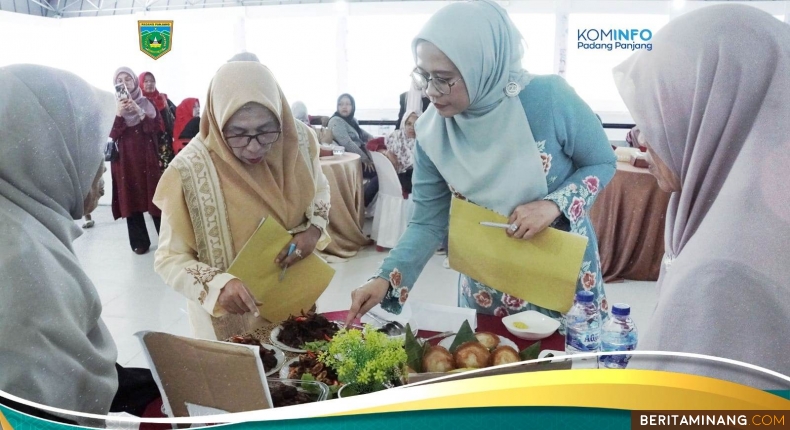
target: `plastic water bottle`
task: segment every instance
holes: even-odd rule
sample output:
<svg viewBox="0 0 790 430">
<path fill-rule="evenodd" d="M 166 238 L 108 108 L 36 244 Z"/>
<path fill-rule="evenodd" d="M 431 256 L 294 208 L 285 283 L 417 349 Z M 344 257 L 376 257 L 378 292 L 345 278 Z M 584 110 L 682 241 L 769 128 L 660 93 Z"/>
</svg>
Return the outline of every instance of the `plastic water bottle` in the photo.
<svg viewBox="0 0 790 430">
<path fill-rule="evenodd" d="M 615 304 L 612 309 L 610 318 L 603 325 L 601 339 L 601 352 L 618 351 L 632 351 L 636 348 L 638 339 L 638 334 L 636 325 L 630 317 L 630 306 L 626 304 Z M 601 361 L 606 368 L 625 369 L 632 355 L 611 355 L 609 356 L 601 356 Z"/>
<path fill-rule="evenodd" d="M 566 354 L 570 355 L 582 353 L 598 352 L 600 349 L 601 319 L 600 314 L 594 299 L 594 294 L 589 291 L 581 291 L 576 294 L 576 298 L 573 306 L 566 316 Z M 597 358 L 588 359 L 597 368 Z"/>
</svg>

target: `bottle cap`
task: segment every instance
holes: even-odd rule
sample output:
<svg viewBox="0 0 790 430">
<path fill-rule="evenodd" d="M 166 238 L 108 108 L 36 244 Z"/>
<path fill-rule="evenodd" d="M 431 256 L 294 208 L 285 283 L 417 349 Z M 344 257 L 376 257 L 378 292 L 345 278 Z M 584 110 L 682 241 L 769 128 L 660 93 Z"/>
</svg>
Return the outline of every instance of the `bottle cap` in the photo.
<svg viewBox="0 0 790 430">
<path fill-rule="evenodd" d="M 590 291 L 581 291 L 576 294 L 576 301 L 584 303 L 593 302 L 594 298 L 594 294 Z"/>
<path fill-rule="evenodd" d="M 614 304 L 612 308 L 612 314 L 619 316 L 626 316 L 630 315 L 630 306 L 627 304 L 621 303 L 617 303 L 619 304 Z"/>
</svg>

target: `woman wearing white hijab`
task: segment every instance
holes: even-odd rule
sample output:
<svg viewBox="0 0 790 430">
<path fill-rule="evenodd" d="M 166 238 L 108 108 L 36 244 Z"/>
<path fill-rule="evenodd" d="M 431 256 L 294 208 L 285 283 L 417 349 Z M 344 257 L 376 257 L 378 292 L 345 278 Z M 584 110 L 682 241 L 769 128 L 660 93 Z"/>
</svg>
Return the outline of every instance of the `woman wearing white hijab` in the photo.
<svg viewBox="0 0 790 430">
<path fill-rule="evenodd" d="M 790 215 L 786 204 L 790 189 L 786 177 L 790 163 L 790 143 L 786 130 L 790 114 L 790 27 L 758 9 L 740 5 L 725 5 L 702 8 L 673 20 L 654 37 L 653 50 L 635 54 L 614 70 L 617 87 L 647 143 L 651 170 L 664 190 L 672 192 L 666 223 L 666 257 L 658 284 L 658 302 L 650 325 L 638 348 L 648 351 L 670 351 L 703 354 L 743 361 L 790 376 L 790 254 L 787 243 L 790 233 Z M 633 367 L 692 373 L 735 381 L 765 389 L 790 387 L 790 382 L 732 365 L 675 357 L 660 357 L 634 360 Z"/>
<path fill-rule="evenodd" d="M 304 123 L 310 127 L 310 117 L 309 117 L 306 105 L 302 101 L 297 101 L 292 104 L 291 108 L 294 118 Z"/>
<path fill-rule="evenodd" d="M 95 208 L 98 202 L 104 165 L 101 149 L 112 126 L 115 109 L 112 95 L 98 90 L 73 74 L 41 66 L 15 65 L 0 68 L 0 227 L 0 248 L 4 250 L 0 262 L 0 276 L 3 280 L 0 299 L 0 390 L 39 404 L 86 413 L 107 414 L 119 385 L 115 364 L 117 351 L 109 332 L 100 317 L 102 307 L 99 295 L 77 259 L 71 244 L 83 231 L 73 222 Z M 89 424 L 90 420 L 78 419 L 79 424 Z"/>
<path fill-rule="evenodd" d="M 616 159 L 600 123 L 593 112 L 559 76 L 531 76 L 521 66 L 523 51 L 522 37 L 504 10 L 493 1 L 455 2 L 436 13 L 415 39 L 412 47 L 417 65 L 412 77 L 431 99 L 432 105 L 417 121 L 413 187 L 414 215 L 408 228 L 373 280 L 353 292 L 349 320 L 361 315 L 380 302 L 387 311 L 399 313 L 420 273 L 447 233 L 452 194 L 507 216 L 517 229 L 506 231 L 511 238 L 528 240 L 550 226 L 584 235 L 589 238 L 576 289 L 593 291 L 604 316 L 608 313 L 597 250 L 597 241 L 587 213 L 597 195 L 615 174 Z M 503 316 L 534 308 L 561 321 L 562 315 L 500 292 L 462 274 L 459 283 L 458 306 L 473 308 L 479 313 Z"/>
</svg>

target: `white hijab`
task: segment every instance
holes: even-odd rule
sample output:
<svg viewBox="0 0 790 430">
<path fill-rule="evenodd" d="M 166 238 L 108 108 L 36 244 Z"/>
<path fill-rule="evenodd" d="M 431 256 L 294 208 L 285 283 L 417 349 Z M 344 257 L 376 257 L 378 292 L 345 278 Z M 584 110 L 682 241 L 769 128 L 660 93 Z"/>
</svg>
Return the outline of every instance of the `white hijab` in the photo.
<svg viewBox="0 0 790 430">
<path fill-rule="evenodd" d="M 790 191 L 787 174 L 790 163 L 790 139 L 787 133 L 790 109 L 790 27 L 756 8 L 740 5 L 718 5 L 691 12 L 672 21 L 654 37 L 654 50 L 636 53 L 613 71 L 618 88 L 645 140 L 681 181 L 683 191 L 673 194 L 667 213 L 666 250 L 673 261 L 662 270 L 657 307 L 651 324 L 640 345 L 640 349 L 699 353 L 745 361 L 790 376 L 790 213 L 787 201 Z M 738 368 L 694 360 L 656 359 L 636 366 L 707 375 L 764 388 L 790 388 L 790 383 Z"/>
<path fill-rule="evenodd" d="M 306 105 L 302 101 L 297 101 L 292 104 L 291 108 L 293 116 L 298 120 L 310 126 L 309 122 L 310 122 Z"/>
<path fill-rule="evenodd" d="M 87 413 L 106 414 L 117 390 L 116 347 L 100 316 L 102 308 L 97 291 L 81 267 L 71 243 L 82 233 L 73 220 L 83 217 L 84 200 L 103 161 L 100 145 L 106 141 L 114 119 L 115 106 L 113 94 L 98 90 L 71 73 L 36 65 L 14 65 L 0 68 L 0 230 L 0 277 L 4 286 L 0 289 L 0 375 L 0 390 L 40 404 Z M 92 420 L 77 420 L 82 424 Z"/>
</svg>

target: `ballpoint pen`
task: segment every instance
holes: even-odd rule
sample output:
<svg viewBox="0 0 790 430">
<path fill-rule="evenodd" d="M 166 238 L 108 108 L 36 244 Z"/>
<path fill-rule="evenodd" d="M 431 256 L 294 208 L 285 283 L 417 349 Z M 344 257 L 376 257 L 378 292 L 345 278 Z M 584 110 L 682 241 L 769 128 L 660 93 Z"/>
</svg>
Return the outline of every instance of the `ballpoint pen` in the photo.
<svg viewBox="0 0 790 430">
<path fill-rule="evenodd" d="M 291 243 L 288 250 L 287 256 L 291 256 L 295 250 L 296 248 L 296 244 L 292 243 Z M 282 270 L 280 275 L 279 278 L 279 282 L 281 282 L 284 278 L 287 267 L 286 265 Z"/>
<path fill-rule="evenodd" d="M 480 222 L 480 225 L 488 227 L 507 229 L 513 230 L 513 224 L 507 224 L 488 222 Z"/>
</svg>

